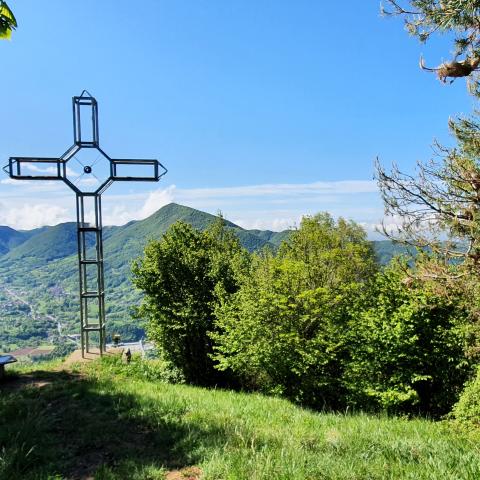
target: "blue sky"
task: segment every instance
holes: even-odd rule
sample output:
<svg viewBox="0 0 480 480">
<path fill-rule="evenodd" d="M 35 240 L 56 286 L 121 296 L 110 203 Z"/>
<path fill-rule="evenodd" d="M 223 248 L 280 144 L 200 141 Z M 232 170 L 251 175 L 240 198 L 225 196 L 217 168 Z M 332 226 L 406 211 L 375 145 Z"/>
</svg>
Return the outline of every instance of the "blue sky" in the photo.
<svg viewBox="0 0 480 480">
<path fill-rule="evenodd" d="M 0 42 L 1 74 L 0 158 L 6 163 L 9 156 L 59 156 L 72 144 L 71 98 L 87 88 L 99 101 L 101 147 L 114 158 L 158 158 L 170 171 L 159 184 L 118 184 L 104 194 L 105 222 L 120 224 L 135 218 L 143 218 L 171 200 L 214 213 L 221 210 L 227 218 L 245 227 L 282 229 L 297 224 L 302 215 L 325 210 L 362 222 L 371 233 L 384 214 L 372 175 L 376 155 L 387 165 L 395 161 L 405 170 L 413 171 L 416 160 L 430 158 L 433 138 L 449 143 L 448 116 L 472 111 L 473 100 L 467 94 L 464 80 L 447 87 L 417 67 L 421 53 L 432 66 L 450 57 L 447 38 L 423 46 L 405 33 L 401 20 L 381 18 L 377 1 L 351 1 L 338 2 L 300 1 L 142 0 L 64 1 L 9 0 L 20 26 L 9 42 Z M 4 175 L 0 181 L 0 223 L 22 229 L 74 219 L 74 194 L 57 183 L 10 182 Z"/>
</svg>

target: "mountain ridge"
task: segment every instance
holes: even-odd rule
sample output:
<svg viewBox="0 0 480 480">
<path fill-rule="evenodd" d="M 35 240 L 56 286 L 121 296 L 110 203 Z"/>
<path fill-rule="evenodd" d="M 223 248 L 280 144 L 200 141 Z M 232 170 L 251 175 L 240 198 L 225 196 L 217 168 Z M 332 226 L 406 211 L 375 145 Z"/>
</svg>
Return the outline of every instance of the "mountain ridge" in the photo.
<svg viewBox="0 0 480 480">
<path fill-rule="evenodd" d="M 17 259 L 28 257 L 34 257 L 48 261 L 74 254 L 76 250 L 76 222 L 65 222 L 52 226 L 45 226 L 37 229 L 22 231 L 6 226 L 0 226 L 0 258 Z M 170 226 L 177 221 L 183 221 L 190 224 L 196 228 L 203 229 L 215 221 L 217 216 L 175 203 L 170 203 L 161 208 L 145 219 L 131 221 L 121 226 L 105 226 L 103 232 L 104 243 L 110 243 L 129 242 L 129 238 L 142 238 L 146 237 L 157 238 L 165 233 Z M 275 246 L 275 243 L 270 242 L 269 238 L 284 232 L 270 232 L 265 236 L 261 235 L 262 231 L 256 230 L 249 231 L 225 219 L 225 225 L 236 232 L 242 244 L 251 251 L 255 250 L 267 245 Z M 53 251 L 47 251 L 51 248 L 49 245 L 53 246 Z"/>
<path fill-rule="evenodd" d="M 132 220 L 121 226 L 106 226 L 103 230 L 105 257 L 117 254 L 126 248 L 137 256 L 142 254 L 143 248 L 148 240 L 161 238 L 171 225 L 178 221 L 187 222 L 195 228 L 203 230 L 216 221 L 216 216 L 193 208 L 172 202 L 162 207 L 145 219 L 139 220 Z M 66 222 L 51 226 L 46 226 L 30 230 L 17 230 L 7 226 L 0 226 L 0 263 L 9 263 L 28 258 L 46 262 L 61 260 L 77 253 L 76 222 Z M 276 248 L 289 237 L 291 230 L 286 230 L 277 232 L 269 230 L 245 229 L 225 219 L 225 226 L 234 231 L 243 246 L 251 252 L 265 247 Z M 380 264 L 387 264 L 396 253 L 404 252 L 404 247 L 395 244 L 389 240 L 371 240 Z M 92 238 L 88 246 L 93 244 Z"/>
</svg>

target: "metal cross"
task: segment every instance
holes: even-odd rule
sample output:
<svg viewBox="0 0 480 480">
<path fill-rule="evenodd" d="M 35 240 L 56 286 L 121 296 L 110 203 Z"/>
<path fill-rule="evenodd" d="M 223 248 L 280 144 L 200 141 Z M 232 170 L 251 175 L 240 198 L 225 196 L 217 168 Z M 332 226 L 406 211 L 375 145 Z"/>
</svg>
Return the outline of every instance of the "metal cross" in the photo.
<svg viewBox="0 0 480 480">
<path fill-rule="evenodd" d="M 80 96 L 73 97 L 73 117 L 74 143 L 60 158 L 20 157 L 11 157 L 4 170 L 12 179 L 25 180 L 62 180 L 76 193 L 77 233 L 79 280 L 81 347 L 83 357 L 90 347 L 90 334 L 96 332 L 98 336 L 100 355 L 106 350 L 104 272 L 102 225 L 101 194 L 115 181 L 145 181 L 156 182 L 168 171 L 158 160 L 136 159 L 112 159 L 99 147 L 98 104 L 95 98 L 84 90 Z M 88 214 L 93 214 L 93 221 L 87 221 Z M 135 172 L 130 171 L 135 167 Z M 80 167 L 81 171 L 75 171 Z"/>
</svg>

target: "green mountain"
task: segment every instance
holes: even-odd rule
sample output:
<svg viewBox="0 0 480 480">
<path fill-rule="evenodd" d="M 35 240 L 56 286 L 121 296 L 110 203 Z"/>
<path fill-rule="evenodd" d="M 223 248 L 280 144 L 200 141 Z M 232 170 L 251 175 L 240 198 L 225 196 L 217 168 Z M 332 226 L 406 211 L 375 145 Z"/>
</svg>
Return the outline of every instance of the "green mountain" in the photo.
<svg viewBox="0 0 480 480">
<path fill-rule="evenodd" d="M 277 247 L 284 241 L 287 239 L 291 231 L 292 230 L 287 230 L 279 232 L 276 232 L 268 230 L 263 231 L 261 230 L 249 230 L 250 233 L 260 238 L 265 241 L 270 243 Z"/>
<path fill-rule="evenodd" d="M 18 232 L 7 227 L 3 229 L 4 248 L 0 252 L 0 351 L 9 351 L 20 347 L 35 346 L 43 342 L 59 341 L 59 321 L 61 335 L 78 332 L 78 308 L 77 236 L 75 223 L 71 222 L 27 232 Z M 173 223 L 179 220 L 192 224 L 195 228 L 204 229 L 217 219 L 213 215 L 176 204 L 168 204 L 146 219 L 132 222 L 120 227 L 108 227 L 104 229 L 104 246 L 107 319 L 110 332 L 119 332 L 125 340 L 143 336 L 143 325 L 131 319 L 131 307 L 139 303 L 141 297 L 131 284 L 130 273 L 132 260 L 141 256 L 145 245 L 150 239 L 159 239 Z M 263 236 L 239 227 L 227 220 L 226 225 L 237 234 L 243 246 L 251 251 L 265 247 L 275 248 L 276 243 L 267 241 L 274 233 Z"/>
<path fill-rule="evenodd" d="M 50 227 L 43 227 L 36 229 L 28 231 L 17 231 L 10 227 L 6 226 L 0 226 L 0 255 L 4 255 L 14 248 L 23 243 L 33 236 L 34 236 L 49 228 Z"/>
<path fill-rule="evenodd" d="M 8 227 L 0 227 L 0 351 L 7 351 L 22 347 L 33 347 L 46 342 L 57 342 L 60 336 L 76 333 L 78 328 L 78 277 L 76 224 L 71 222 L 25 232 L 18 232 Z M 104 248 L 107 322 L 110 333 L 120 333 L 124 340 L 140 338 L 143 334 L 143 324 L 131 318 L 132 308 L 140 302 L 141 294 L 133 288 L 130 277 L 131 262 L 142 255 L 144 246 L 150 239 L 159 239 L 174 222 L 181 220 L 203 230 L 215 221 L 215 216 L 192 208 L 172 203 L 163 207 L 145 220 L 133 221 L 118 227 L 108 227 L 104 229 Z M 245 248 L 252 252 L 265 247 L 275 249 L 288 237 L 290 231 L 279 232 L 244 229 L 226 220 L 226 226 L 234 231 Z M 380 263 L 386 263 L 399 251 L 399 247 L 387 241 L 373 243 Z"/>
<path fill-rule="evenodd" d="M 32 236 L 18 246 L 12 249 L 3 257 L 2 261 L 15 261 L 30 258 L 34 259 L 39 263 L 48 262 L 55 259 L 62 258 L 73 254 L 77 252 L 77 234 L 75 222 L 69 222 L 44 229 L 44 230 L 37 234 Z"/>
<path fill-rule="evenodd" d="M 145 244 L 151 239 L 158 239 L 166 232 L 171 225 L 180 220 L 202 230 L 206 228 L 214 222 L 216 217 L 213 215 L 188 207 L 172 203 L 163 207 L 146 219 L 139 221 L 131 222 L 123 227 L 117 228 L 117 230 L 109 236 L 105 242 L 105 256 L 111 258 L 126 251 L 131 252 L 130 258 L 141 255 Z M 274 246 L 275 245 L 257 235 L 234 224 L 226 220 L 226 226 L 231 229 L 236 233 L 242 244 L 246 248 L 250 251 L 256 250 L 266 246 Z"/>
<path fill-rule="evenodd" d="M 0 226 L 0 255 L 6 254 L 9 250 L 22 243 L 26 240 L 25 235 L 7 226 Z"/>
<path fill-rule="evenodd" d="M 403 245 L 396 243 L 390 240 L 381 240 L 379 241 L 372 241 L 373 246 L 375 253 L 377 261 L 380 265 L 385 265 L 389 263 L 393 257 L 400 255 L 408 255 L 413 254 L 413 247 L 407 247 Z"/>
</svg>

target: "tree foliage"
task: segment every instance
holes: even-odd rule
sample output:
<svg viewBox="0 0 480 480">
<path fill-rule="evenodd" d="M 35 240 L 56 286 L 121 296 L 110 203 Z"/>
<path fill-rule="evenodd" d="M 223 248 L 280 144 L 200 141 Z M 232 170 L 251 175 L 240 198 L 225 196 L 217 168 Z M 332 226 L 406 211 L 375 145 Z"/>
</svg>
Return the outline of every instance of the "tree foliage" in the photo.
<svg viewBox="0 0 480 480">
<path fill-rule="evenodd" d="M 398 260 L 378 275 L 367 297 L 361 299 L 357 315 L 353 316 L 349 328 L 351 334 L 351 360 L 346 375 L 349 391 L 349 400 L 351 404 L 366 408 L 380 409 L 392 412 L 426 413 L 437 416 L 447 413 L 455 402 L 471 370 L 473 359 L 466 356 L 466 346 L 472 339 L 469 324 L 469 313 L 458 294 L 448 296 L 436 289 L 435 284 L 412 279 L 405 276 L 405 267 Z"/>
<path fill-rule="evenodd" d="M 468 427 L 480 427 L 480 369 L 477 367 L 476 375 L 468 382 L 457 403 L 452 410 L 452 416 L 460 423 Z"/>
<path fill-rule="evenodd" d="M 226 375 L 214 369 L 214 364 L 209 355 L 213 352 L 210 334 L 215 328 L 214 314 L 215 304 L 226 295 L 233 293 L 237 288 L 234 272 L 234 263 L 242 257 L 242 250 L 236 237 L 224 228 L 220 221 L 204 232 L 198 231 L 186 223 L 178 222 L 171 227 L 160 241 L 151 241 L 146 247 L 144 257 L 136 262 L 133 267 L 133 283 L 144 292 L 145 296 L 138 313 L 148 319 L 147 333 L 164 352 L 165 358 L 182 371 L 187 382 L 205 385 L 214 385 L 225 381 Z"/>
<path fill-rule="evenodd" d="M 456 144 L 453 148 L 445 147 L 436 142 L 434 146 L 435 154 L 433 159 L 418 162 L 415 174 L 402 172 L 395 164 L 389 172 L 377 160 L 376 175 L 384 202 L 386 214 L 394 218 L 398 228 L 384 228 L 384 233 L 391 238 L 419 247 L 434 254 L 439 261 L 430 263 L 428 275 L 438 278 L 456 278 L 469 273 L 480 274 L 480 128 L 478 112 L 470 117 L 463 117 L 448 122 Z M 434 33 L 449 33 L 455 36 L 455 53 L 454 60 L 439 67 L 438 73 L 441 78 L 460 76 L 470 76 L 474 85 L 474 92 L 478 91 L 478 80 L 476 70 L 480 63 L 480 2 L 471 0 L 411 0 L 408 7 L 392 0 L 387 0 L 391 8 L 390 14 L 404 15 L 408 30 L 423 41 L 427 41 Z M 447 69 L 467 64 L 474 67 L 455 74 Z M 458 57 L 463 55 L 465 60 L 457 61 Z"/>
<path fill-rule="evenodd" d="M 232 234 L 224 228 L 221 221 L 203 233 L 182 222 L 174 224 L 160 241 L 151 242 L 145 250 L 145 256 L 134 265 L 134 283 L 146 293 L 139 312 L 149 320 L 148 333 L 160 348 L 165 359 L 172 363 L 189 382 L 204 385 L 239 384 L 246 388 L 284 396 L 296 402 L 316 408 L 343 408 L 351 406 L 361 409 L 385 410 L 394 413 L 426 413 L 437 416 L 447 412 L 456 400 L 477 356 L 472 309 L 458 288 L 447 293 L 434 282 L 421 281 L 406 274 L 410 267 L 401 261 L 380 272 L 375 262 L 371 244 L 360 226 L 342 219 L 335 221 L 328 213 L 302 219 L 301 225 L 276 252 L 269 249 L 252 254 L 242 250 Z"/>
<path fill-rule="evenodd" d="M 13 13 L 7 4 L 4 0 L 0 0 L 0 39 L 9 39 L 11 36 L 13 30 L 17 28 L 17 22 L 15 17 Z"/>
<path fill-rule="evenodd" d="M 438 146 L 438 158 L 418 163 L 416 176 L 401 172 L 395 164 L 389 172 L 378 162 L 376 166 L 378 182 L 385 207 L 386 214 L 396 218 L 398 222 L 397 227 L 393 229 L 384 227 L 384 233 L 397 240 L 429 250 L 443 258 L 443 269 L 454 275 L 458 273 L 458 267 L 464 271 L 472 271 L 480 275 L 480 132 L 479 125 L 471 119 L 461 119 L 449 123 L 457 142 L 457 147 L 451 149 Z"/>
<path fill-rule="evenodd" d="M 213 335 L 219 368 L 230 368 L 241 377 L 246 384 L 268 392 L 281 394 L 296 401 L 316 407 L 339 407 L 343 398 L 342 375 L 348 353 L 346 338 L 349 310 L 353 300 L 366 285 L 376 268 L 370 244 L 366 240 L 364 231 L 354 223 L 340 219 L 337 223 L 326 213 L 310 218 L 304 218 L 300 227 L 280 249 L 277 256 L 267 252 L 254 256 L 249 269 L 241 278 L 239 291 L 217 308 L 218 333 Z"/>
<path fill-rule="evenodd" d="M 389 237 L 420 248 L 422 252 L 412 269 L 404 265 L 402 274 L 391 270 L 377 281 L 373 306 L 361 315 L 359 339 L 371 339 L 359 344 L 353 361 L 352 384 L 385 408 L 414 408 L 436 414 L 448 411 L 470 372 L 470 366 L 478 349 L 478 279 L 480 274 L 480 126 L 477 111 L 473 116 L 449 120 L 449 126 L 456 143 L 455 147 L 449 148 L 436 143 L 434 159 L 418 162 L 415 174 L 402 172 L 395 164 L 389 172 L 377 161 L 376 173 L 386 212 L 397 224 L 396 228 L 384 226 L 384 233 Z M 443 33 L 454 39 L 453 58 L 433 69 L 442 81 L 467 76 L 473 94 L 479 97 L 480 35 L 480 2 L 473 0 L 410 0 L 408 7 L 395 0 L 387 0 L 391 8 L 388 14 L 403 16 L 409 32 L 425 43 L 436 33 Z M 409 279 L 404 285 L 398 281 L 401 276 Z M 362 378 L 372 378 L 362 386 Z"/>
</svg>

